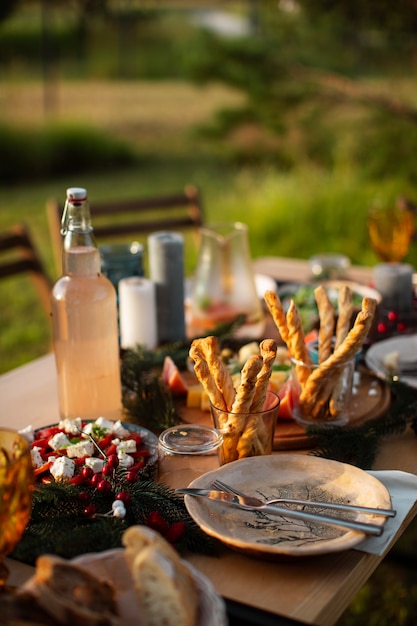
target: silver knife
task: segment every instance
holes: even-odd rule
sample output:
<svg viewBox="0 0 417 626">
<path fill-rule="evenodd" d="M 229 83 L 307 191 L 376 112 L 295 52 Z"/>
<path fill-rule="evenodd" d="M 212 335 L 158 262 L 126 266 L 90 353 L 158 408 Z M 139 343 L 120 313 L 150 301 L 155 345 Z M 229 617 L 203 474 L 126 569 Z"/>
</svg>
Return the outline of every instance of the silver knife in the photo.
<svg viewBox="0 0 417 626">
<path fill-rule="evenodd" d="M 200 489 L 186 488 L 184 489 L 176 489 L 176 492 L 195 497 L 202 497 L 228 505 L 242 510 L 253 511 L 258 511 L 265 513 L 328 525 L 340 527 L 365 533 L 369 535 L 380 536 L 383 531 L 383 526 L 377 525 L 370 523 L 362 523 L 357 521 L 349 520 L 298 510 L 289 509 L 275 505 L 264 504 L 257 498 L 246 496 L 240 496 L 230 493 L 220 491 L 205 489 Z"/>
</svg>

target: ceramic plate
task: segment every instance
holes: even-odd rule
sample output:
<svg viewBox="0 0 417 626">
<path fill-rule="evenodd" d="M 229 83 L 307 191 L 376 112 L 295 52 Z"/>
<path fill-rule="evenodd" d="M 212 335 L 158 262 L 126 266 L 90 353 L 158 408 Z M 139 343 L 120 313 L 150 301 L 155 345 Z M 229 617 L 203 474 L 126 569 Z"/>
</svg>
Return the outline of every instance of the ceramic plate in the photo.
<svg viewBox="0 0 417 626">
<path fill-rule="evenodd" d="M 372 345 L 368 350 L 365 357 L 367 367 L 381 377 L 386 379 L 387 370 L 384 364 L 384 360 L 387 355 L 394 352 L 399 352 L 399 370 L 409 368 L 415 364 L 416 374 L 413 376 L 400 374 L 399 378 L 403 382 L 417 388 L 417 335 L 406 335 L 408 336 L 395 337 L 378 342 Z"/>
<path fill-rule="evenodd" d="M 259 497 L 263 500 L 285 496 L 340 502 L 383 508 L 391 507 L 390 494 L 384 485 L 374 477 L 353 466 L 313 456 L 284 454 L 246 458 L 227 464 L 194 480 L 190 486 L 197 488 L 210 488 L 214 479 L 218 478 L 245 493 Z M 366 537 L 363 533 L 257 512 L 242 511 L 219 502 L 185 495 L 187 510 L 196 523 L 209 535 L 215 537 L 232 548 L 259 557 L 296 557 L 322 554 L 350 549 L 360 543 Z M 343 514 L 354 520 L 384 525 L 385 517 L 351 512 Z"/>
<path fill-rule="evenodd" d="M 140 478 L 145 480 L 152 479 L 155 473 L 158 461 L 158 437 L 150 431 L 138 425 L 126 422 L 122 422 L 123 427 L 132 432 L 138 433 L 141 437 L 143 442 L 150 453 L 143 468 L 138 473 Z M 58 422 L 35 430 L 35 433 L 46 428 L 59 427 Z M 83 420 L 84 424 L 95 420 Z"/>
<path fill-rule="evenodd" d="M 114 587 L 119 614 L 124 626 L 138 626 L 144 623 L 140 615 L 140 608 L 137 602 L 133 586 L 133 580 L 125 560 L 123 547 L 98 553 L 91 553 L 74 558 L 72 562 L 79 567 L 88 571 L 92 574 L 109 583 Z M 192 566 L 184 561 L 198 589 L 200 604 L 199 618 L 197 626 L 227 626 L 227 621 L 225 604 L 223 600 L 216 592 L 210 581 Z M 30 588 L 35 585 L 35 581 L 33 577 L 22 588 Z"/>
</svg>

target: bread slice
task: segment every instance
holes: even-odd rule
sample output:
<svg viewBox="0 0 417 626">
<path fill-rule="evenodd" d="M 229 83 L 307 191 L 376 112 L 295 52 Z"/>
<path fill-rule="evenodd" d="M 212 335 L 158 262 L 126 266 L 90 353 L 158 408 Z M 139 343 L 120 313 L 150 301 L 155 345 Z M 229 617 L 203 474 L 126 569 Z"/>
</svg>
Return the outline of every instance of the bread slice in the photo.
<svg viewBox="0 0 417 626">
<path fill-rule="evenodd" d="M 77 624 L 77 626 L 120 626 L 114 588 L 107 582 L 99 579 L 85 570 L 59 557 L 51 555 L 43 555 L 37 558 L 35 575 L 31 582 L 30 586 L 25 586 L 25 591 L 33 595 L 37 604 L 60 624 Z"/>
<path fill-rule="evenodd" d="M 148 547 L 154 547 L 169 558 L 175 562 L 181 561 L 179 554 L 171 544 L 166 541 L 160 533 L 144 525 L 132 525 L 124 533 L 122 537 L 122 543 L 125 548 L 125 557 L 130 570 L 132 571 L 133 563 L 139 553 Z"/>
<path fill-rule="evenodd" d="M 155 546 L 148 546 L 141 551 L 133 561 L 132 574 L 135 590 L 141 613 L 147 626 L 197 626 L 198 622 L 199 601 L 197 589 L 189 570 L 181 560 L 170 558 L 166 551 L 162 551 Z"/>
</svg>

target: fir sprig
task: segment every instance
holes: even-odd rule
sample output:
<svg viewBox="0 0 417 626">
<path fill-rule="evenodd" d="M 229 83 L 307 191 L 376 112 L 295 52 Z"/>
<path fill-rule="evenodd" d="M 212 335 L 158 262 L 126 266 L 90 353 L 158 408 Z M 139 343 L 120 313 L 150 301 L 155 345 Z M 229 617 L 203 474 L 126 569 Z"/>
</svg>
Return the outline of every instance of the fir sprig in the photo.
<svg viewBox="0 0 417 626">
<path fill-rule="evenodd" d="M 33 494 L 33 505 L 31 518 L 23 536 L 12 557 L 32 565 L 40 554 L 48 552 L 69 559 L 81 554 L 120 547 L 122 536 L 127 527 L 136 524 L 150 525 L 148 520 L 155 514 L 163 521 L 167 528 L 175 524 L 184 524 L 184 530 L 176 543 L 179 550 L 188 550 L 206 553 L 213 553 L 215 542 L 205 535 L 189 516 L 182 497 L 165 485 L 151 481 L 126 482 L 121 471 L 112 481 L 113 493 L 101 494 L 93 487 L 69 485 L 54 482 L 36 487 Z M 130 502 L 126 506 L 126 517 L 122 520 L 111 515 L 113 500 L 117 491 L 129 492 Z M 85 516 L 85 493 L 95 502 L 97 513 L 91 516 Z"/>
<path fill-rule="evenodd" d="M 376 418 L 356 427 L 330 427 L 322 428 L 315 426 L 309 426 L 306 433 L 314 439 L 316 445 L 311 454 L 355 465 L 363 469 L 371 469 L 383 440 L 387 437 L 402 434 L 409 423 L 413 428 L 417 418 L 417 390 L 399 381 L 393 381 L 389 383 L 393 400 L 389 410 L 384 416 Z"/>
</svg>

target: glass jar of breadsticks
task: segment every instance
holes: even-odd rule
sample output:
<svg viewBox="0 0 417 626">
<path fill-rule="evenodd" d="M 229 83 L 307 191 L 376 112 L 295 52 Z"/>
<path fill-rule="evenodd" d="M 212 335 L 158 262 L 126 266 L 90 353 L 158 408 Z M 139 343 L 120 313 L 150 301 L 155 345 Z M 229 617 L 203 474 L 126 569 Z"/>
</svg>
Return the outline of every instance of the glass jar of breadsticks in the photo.
<svg viewBox="0 0 417 626">
<path fill-rule="evenodd" d="M 269 389 L 270 379 L 277 352 L 276 340 L 266 339 L 259 344 L 259 353 L 249 356 L 242 368 L 238 382 L 235 387 L 234 380 L 226 365 L 220 357 L 219 343 L 216 337 L 210 336 L 192 341 L 190 349 L 190 357 L 194 364 L 194 371 L 209 398 L 213 423 L 222 436 L 222 443 L 219 449 L 220 465 L 243 458 L 260 455 L 271 454 L 280 401 L 279 396 Z"/>
<path fill-rule="evenodd" d="M 271 291 L 265 292 L 265 300 L 282 339 L 287 345 L 291 358 L 292 365 L 291 384 L 291 399 L 290 404 L 293 418 L 303 425 L 342 425 L 348 421 L 348 413 L 352 390 L 356 354 L 362 347 L 374 320 L 377 304 L 375 298 L 363 297 L 361 309 L 355 314 L 352 289 L 343 283 L 338 292 L 338 300 L 335 308 L 322 284 L 314 290 L 320 324 L 318 332 L 318 363 L 314 365 L 306 343 L 299 310 L 292 299 L 286 312 L 277 294 Z"/>
</svg>

